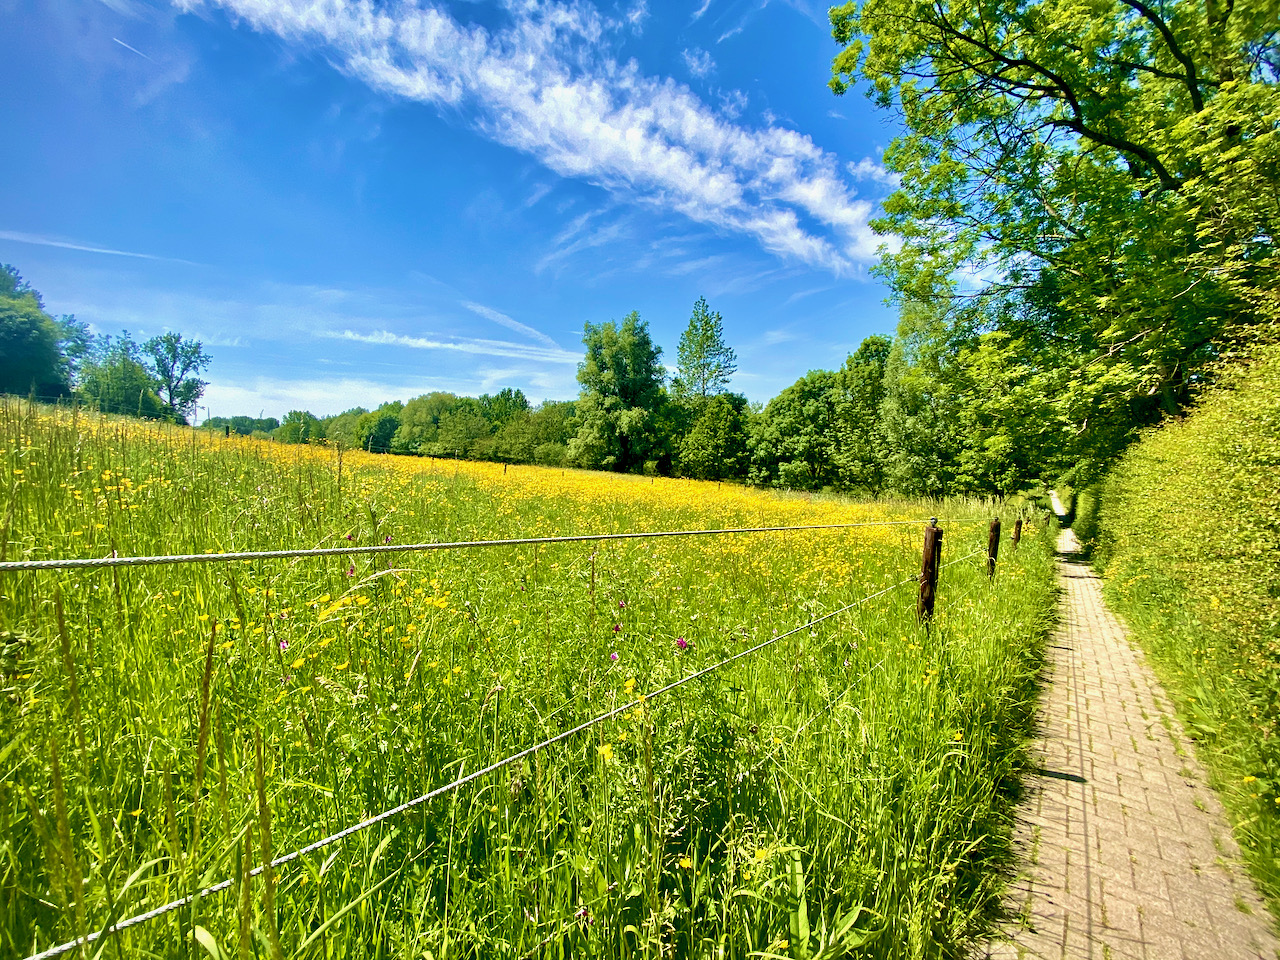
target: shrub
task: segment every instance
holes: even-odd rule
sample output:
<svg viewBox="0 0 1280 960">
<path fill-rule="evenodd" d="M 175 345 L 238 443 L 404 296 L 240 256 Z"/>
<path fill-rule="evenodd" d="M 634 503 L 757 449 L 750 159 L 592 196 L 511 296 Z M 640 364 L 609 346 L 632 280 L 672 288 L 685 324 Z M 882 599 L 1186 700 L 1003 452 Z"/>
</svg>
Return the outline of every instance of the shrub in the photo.
<svg viewBox="0 0 1280 960">
<path fill-rule="evenodd" d="M 1280 843 L 1280 552 L 1280 344 L 1259 349 L 1205 396 L 1188 417 L 1151 430 L 1128 452 L 1103 483 L 1096 527 L 1089 535 L 1111 599 L 1145 645 L 1211 769 L 1236 823 L 1236 833 L 1274 907 L 1280 899 L 1280 873 L 1274 852 Z"/>
</svg>

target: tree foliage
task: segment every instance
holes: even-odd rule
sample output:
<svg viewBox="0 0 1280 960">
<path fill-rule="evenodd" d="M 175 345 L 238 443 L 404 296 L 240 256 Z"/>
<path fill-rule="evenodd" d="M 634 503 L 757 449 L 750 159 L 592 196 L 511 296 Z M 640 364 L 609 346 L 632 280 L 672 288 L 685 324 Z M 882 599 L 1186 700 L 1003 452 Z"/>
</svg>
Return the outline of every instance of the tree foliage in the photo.
<svg viewBox="0 0 1280 960">
<path fill-rule="evenodd" d="M 182 423 L 194 413 L 197 402 L 208 384 L 198 377 L 212 362 L 200 342 L 187 339 L 174 332 L 167 332 L 143 342 L 142 351 L 149 360 L 149 367 L 158 384 L 157 393 L 168 408 L 170 417 Z"/>
<path fill-rule="evenodd" d="M 91 359 L 84 364 L 81 377 L 80 394 L 95 403 L 101 412 L 131 415 L 148 419 L 166 419 L 172 417 L 172 409 L 158 396 L 162 384 L 147 364 L 141 348 L 126 331 L 117 339 L 106 335 L 97 341 Z"/>
<path fill-rule="evenodd" d="M 68 370 L 60 349 L 62 332 L 57 323 L 44 310 L 42 298 L 11 265 L 0 265 L 0 392 L 37 395 L 43 397 L 61 396 L 69 390 Z"/>
<path fill-rule="evenodd" d="M 725 343 L 722 318 L 719 312 L 711 311 L 705 298 L 700 297 L 695 303 L 690 321 L 678 344 L 678 372 L 673 384 L 673 390 L 677 398 L 689 398 L 704 399 L 724 391 L 737 368 L 735 351 Z"/>
<path fill-rule="evenodd" d="M 1280 113 L 1277 0 L 1182 0 L 1153 6 L 1141 0 L 939 0 L 870 0 L 832 10 L 833 35 L 844 48 L 834 62 L 832 86 L 839 94 L 862 78 L 879 104 L 898 113 L 906 130 L 885 154 L 885 164 L 902 179 L 876 228 L 902 238 L 901 248 L 885 252 L 883 268 L 899 301 L 944 305 L 953 351 L 998 328 L 1009 336 L 998 348 L 1043 385 L 1052 412 L 1074 436 L 1073 449 L 1085 472 L 1095 472 L 1128 438 L 1131 428 L 1183 408 L 1209 364 L 1249 329 L 1280 319 L 1275 241 L 1280 218 Z"/>
<path fill-rule="evenodd" d="M 622 471 L 637 470 L 662 453 L 662 438 L 657 428 L 658 417 L 666 399 L 664 387 L 665 371 L 660 361 L 662 350 L 652 341 L 646 324 L 634 310 L 619 324 L 612 321 L 585 325 L 583 341 L 587 354 L 576 375 L 581 388 L 577 409 L 578 431 L 569 444 L 569 458 L 579 465 Z"/>
</svg>

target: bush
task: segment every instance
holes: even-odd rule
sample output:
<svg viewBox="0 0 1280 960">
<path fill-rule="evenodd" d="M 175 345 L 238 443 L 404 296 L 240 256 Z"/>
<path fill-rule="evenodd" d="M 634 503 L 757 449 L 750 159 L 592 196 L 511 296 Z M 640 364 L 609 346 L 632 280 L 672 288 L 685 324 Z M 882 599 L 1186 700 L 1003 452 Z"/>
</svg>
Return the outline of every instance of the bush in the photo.
<svg viewBox="0 0 1280 960">
<path fill-rule="evenodd" d="M 535 447 L 533 455 L 534 462 L 539 465 L 553 467 L 564 467 L 568 461 L 568 448 L 564 443 L 542 443 Z"/>
<path fill-rule="evenodd" d="M 1189 734 L 1196 739 L 1234 818 L 1237 836 L 1274 907 L 1280 903 L 1280 730 L 1280 485 L 1280 345 L 1271 345 L 1235 367 L 1186 417 L 1150 431 L 1131 449 L 1103 483 L 1095 531 L 1089 534 L 1096 562 L 1106 577 L 1108 596 L 1152 656 L 1156 668 L 1180 710 Z"/>
</svg>

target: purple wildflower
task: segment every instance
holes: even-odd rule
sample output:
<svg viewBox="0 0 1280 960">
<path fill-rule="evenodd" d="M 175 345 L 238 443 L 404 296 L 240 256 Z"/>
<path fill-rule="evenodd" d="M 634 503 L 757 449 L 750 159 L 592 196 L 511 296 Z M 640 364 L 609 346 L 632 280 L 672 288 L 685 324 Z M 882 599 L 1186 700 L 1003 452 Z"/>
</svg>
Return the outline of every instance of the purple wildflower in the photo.
<svg viewBox="0 0 1280 960">
<path fill-rule="evenodd" d="M 615 624 L 613 627 L 613 633 L 619 633 L 622 629 L 620 624 Z"/>
<path fill-rule="evenodd" d="M 345 572 L 345 576 L 349 577 L 353 577 L 355 574 L 355 569 L 353 563 Z"/>
<path fill-rule="evenodd" d="M 619 661 L 619 654 L 615 651 L 610 653 L 609 657 L 610 661 L 615 662 Z"/>
<path fill-rule="evenodd" d="M 391 535 L 387 535 L 385 538 L 384 542 L 385 544 L 389 544 L 393 541 L 391 540 L 393 539 Z"/>
<path fill-rule="evenodd" d="M 619 609 L 625 609 L 626 605 L 626 601 L 619 601 L 618 605 Z"/>
<path fill-rule="evenodd" d="M 354 541 L 354 537 L 352 533 L 348 533 L 345 538 L 349 541 Z"/>
<path fill-rule="evenodd" d="M 677 647 L 682 651 L 686 650 L 689 645 L 688 641 L 683 637 L 678 637 L 675 642 Z"/>
<path fill-rule="evenodd" d="M 289 649 L 289 644 L 288 640 L 282 639 L 279 643 L 279 648 L 281 652 L 285 651 Z"/>
</svg>

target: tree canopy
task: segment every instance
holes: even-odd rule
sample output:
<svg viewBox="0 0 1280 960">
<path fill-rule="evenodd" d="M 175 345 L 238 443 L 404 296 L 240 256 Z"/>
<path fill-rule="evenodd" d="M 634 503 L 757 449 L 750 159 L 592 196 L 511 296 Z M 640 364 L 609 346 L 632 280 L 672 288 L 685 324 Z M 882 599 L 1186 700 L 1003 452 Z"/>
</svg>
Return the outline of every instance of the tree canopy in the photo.
<svg viewBox="0 0 1280 960">
<path fill-rule="evenodd" d="M 581 465 L 622 471 L 637 470 L 662 452 L 657 420 L 665 399 L 665 370 L 661 362 L 662 349 L 653 343 L 646 324 L 634 310 L 620 323 L 585 324 L 583 340 L 587 353 L 576 374 L 581 390 L 577 407 L 578 431 L 569 444 L 570 459 Z"/>
<path fill-rule="evenodd" d="M 55 320 L 45 312 L 42 298 L 11 265 L 0 265 L 0 392 L 35 395 L 45 397 L 61 396 L 69 390 L 68 368 L 60 349 L 62 331 Z"/>
<path fill-rule="evenodd" d="M 1280 319 L 1280 287 L 1275 241 L 1280 219 L 1280 49 L 1277 45 L 1278 0 L 1182 0 L 1153 6 L 1141 0 L 939 0 L 867 0 L 831 10 L 835 38 L 844 48 L 834 61 L 832 87 L 840 94 L 861 79 L 878 104 L 897 113 L 906 129 L 885 154 L 885 165 L 902 179 L 875 227 L 902 240 L 899 249 L 886 248 L 882 268 L 899 303 L 941 304 L 953 353 L 996 329 L 1007 334 L 999 349 L 1045 390 L 1045 411 L 1072 439 L 1068 459 L 1095 473 L 1133 428 L 1184 407 L 1206 370 L 1236 339 Z"/>
<path fill-rule="evenodd" d="M 157 393 L 168 408 L 170 417 L 175 420 L 183 421 L 194 413 L 197 402 L 208 384 L 197 376 L 208 367 L 211 359 L 204 351 L 201 342 L 186 339 L 173 331 L 148 339 L 142 346 L 142 351 L 150 360 L 150 368 L 158 384 Z"/>
<path fill-rule="evenodd" d="M 722 316 L 717 312 L 711 311 L 705 298 L 700 297 L 695 303 L 690 321 L 678 344 L 678 372 L 672 386 L 677 397 L 705 398 L 724 391 L 737 368 L 735 351 L 724 341 Z"/>
</svg>

